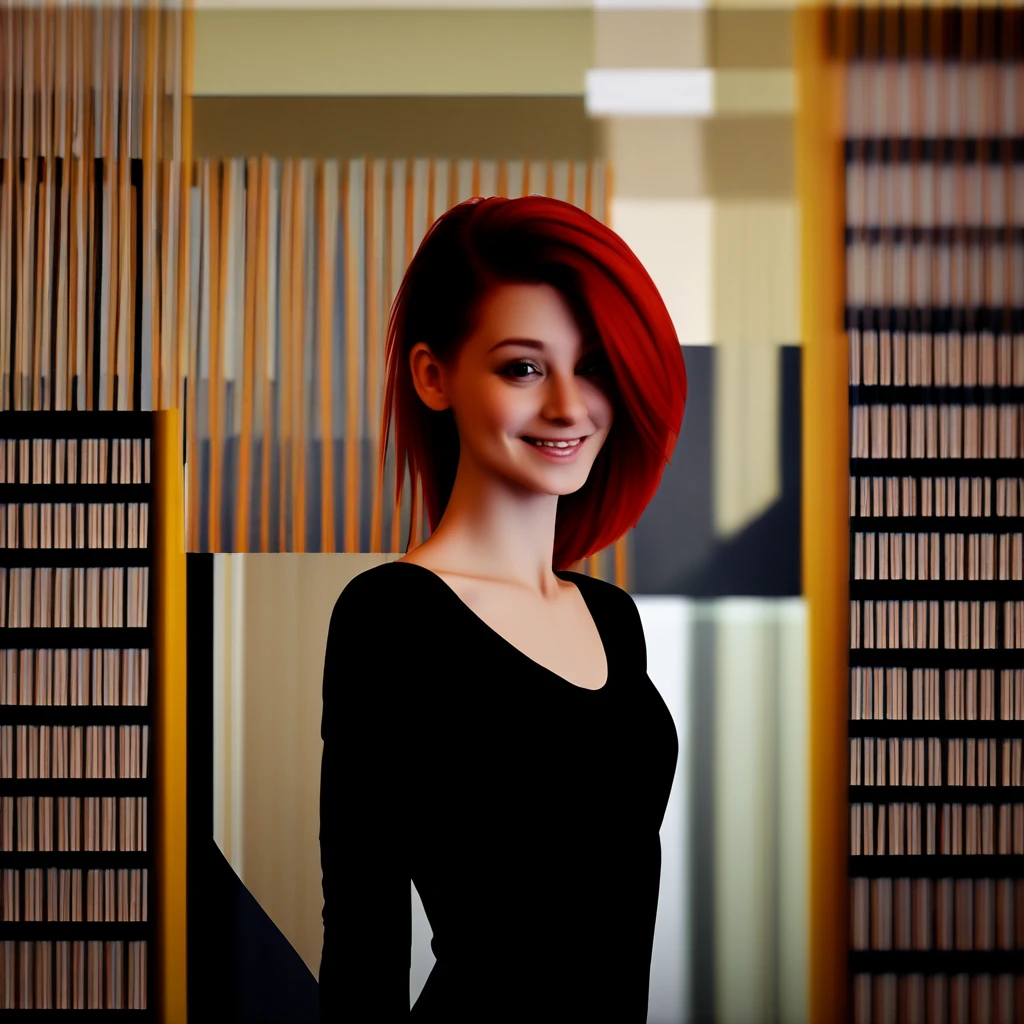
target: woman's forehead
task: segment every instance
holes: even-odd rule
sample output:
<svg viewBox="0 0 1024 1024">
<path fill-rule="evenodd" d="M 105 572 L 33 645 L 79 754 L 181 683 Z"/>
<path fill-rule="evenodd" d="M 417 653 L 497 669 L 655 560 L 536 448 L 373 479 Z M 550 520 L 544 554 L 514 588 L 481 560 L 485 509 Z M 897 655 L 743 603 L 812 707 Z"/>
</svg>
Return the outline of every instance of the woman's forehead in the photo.
<svg viewBox="0 0 1024 1024">
<path fill-rule="evenodd" d="M 488 351 L 505 340 L 516 339 L 522 340 L 526 347 L 538 348 L 554 346 L 577 345 L 583 340 L 580 327 L 567 301 L 556 289 L 547 285 L 506 285 L 488 295 L 481 308 L 474 337 Z"/>
</svg>

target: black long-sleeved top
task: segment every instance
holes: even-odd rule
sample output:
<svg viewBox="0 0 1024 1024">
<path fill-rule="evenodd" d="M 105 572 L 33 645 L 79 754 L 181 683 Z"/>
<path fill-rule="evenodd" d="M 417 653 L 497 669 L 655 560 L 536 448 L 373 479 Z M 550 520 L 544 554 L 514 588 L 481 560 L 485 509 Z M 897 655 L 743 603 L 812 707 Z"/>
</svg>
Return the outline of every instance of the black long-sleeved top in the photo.
<svg viewBox="0 0 1024 1024">
<path fill-rule="evenodd" d="M 388 562 L 356 575 L 338 598 L 330 624 L 324 668 L 320 839 L 324 902 L 324 943 L 319 977 L 322 1021 L 389 1022 L 402 1019 L 450 1024 L 526 1021 L 644 1024 L 647 1019 L 651 957 L 661 874 L 660 830 L 675 771 L 679 743 L 670 711 L 647 674 L 645 638 L 637 609 L 629 594 L 607 582 L 567 570 L 557 574 L 578 586 L 602 638 L 608 663 L 608 681 L 598 691 L 576 686 L 526 656 L 478 617 L 438 575 L 412 562 Z M 417 888 L 433 932 L 434 967 L 410 1012 L 411 915 L 410 877 Z"/>
</svg>

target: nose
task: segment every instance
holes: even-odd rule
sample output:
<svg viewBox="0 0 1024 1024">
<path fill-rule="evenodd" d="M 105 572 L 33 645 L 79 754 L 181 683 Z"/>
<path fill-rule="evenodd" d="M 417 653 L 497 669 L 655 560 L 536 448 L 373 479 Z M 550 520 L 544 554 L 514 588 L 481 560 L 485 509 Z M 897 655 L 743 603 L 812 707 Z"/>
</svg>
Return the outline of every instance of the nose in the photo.
<svg viewBox="0 0 1024 1024">
<path fill-rule="evenodd" d="M 587 417 L 587 409 L 582 390 L 574 373 L 566 374 L 552 372 L 545 383 L 546 387 L 543 413 L 546 418 L 571 423 L 577 422 Z"/>
</svg>

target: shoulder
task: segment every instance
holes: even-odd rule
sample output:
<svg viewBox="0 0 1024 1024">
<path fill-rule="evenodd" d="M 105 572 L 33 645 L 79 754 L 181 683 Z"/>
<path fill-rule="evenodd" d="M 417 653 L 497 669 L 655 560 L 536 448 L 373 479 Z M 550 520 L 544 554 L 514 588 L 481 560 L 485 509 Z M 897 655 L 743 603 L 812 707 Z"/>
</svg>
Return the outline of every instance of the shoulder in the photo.
<svg viewBox="0 0 1024 1024">
<path fill-rule="evenodd" d="M 389 645 L 386 639 L 398 633 L 407 640 L 419 634 L 429 616 L 430 603 L 424 600 L 420 589 L 423 584 L 419 573 L 405 573 L 387 561 L 356 573 L 343 586 L 334 604 L 329 621 L 327 643 L 329 657 L 339 656 L 344 649 L 346 658 L 356 652 L 380 654 L 382 646 L 393 660 L 408 645 Z"/>
<path fill-rule="evenodd" d="M 336 603 L 336 611 L 363 608 L 368 604 L 375 605 L 380 601 L 392 602 L 402 594 L 407 593 L 416 588 L 419 578 L 418 574 L 405 574 L 400 570 L 396 571 L 391 562 L 382 562 L 360 572 L 351 577 L 341 591 Z"/>
<path fill-rule="evenodd" d="M 599 577 L 591 577 L 584 572 L 564 571 L 565 577 L 580 588 L 581 593 L 585 594 L 591 605 L 596 605 L 623 620 L 640 623 L 640 612 L 629 592 Z"/>
<path fill-rule="evenodd" d="M 597 608 L 606 613 L 608 617 L 625 636 L 641 650 L 646 665 L 646 643 L 641 616 L 634 599 L 629 592 L 606 580 L 577 572 L 567 571 L 563 575 L 578 585 L 589 605 Z"/>
<path fill-rule="evenodd" d="M 614 609 L 630 608 L 636 613 L 636 605 L 628 592 L 609 581 L 570 570 L 564 570 L 563 575 L 574 583 L 593 600 Z"/>
</svg>

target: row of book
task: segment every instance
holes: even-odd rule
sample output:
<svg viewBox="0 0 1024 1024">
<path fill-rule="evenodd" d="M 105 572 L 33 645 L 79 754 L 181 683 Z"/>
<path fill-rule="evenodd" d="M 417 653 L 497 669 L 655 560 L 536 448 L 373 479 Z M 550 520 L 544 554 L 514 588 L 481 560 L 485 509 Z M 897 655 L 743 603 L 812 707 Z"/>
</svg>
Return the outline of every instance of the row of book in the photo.
<svg viewBox="0 0 1024 1024">
<path fill-rule="evenodd" d="M 138 484 L 151 482 L 151 438 L 8 438 L 0 437 L 0 484 Z"/>
<path fill-rule="evenodd" d="M 114 940 L 38 941 L 3 940 L 0 944 L 0 1009 L 147 1009 L 147 942 Z"/>
<path fill-rule="evenodd" d="M 1024 950 L 1024 879 L 884 878 L 850 878 L 851 946 L 853 950 Z"/>
<path fill-rule="evenodd" d="M 991 521 L 977 526 L 992 530 L 1000 529 L 1002 516 L 1011 519 L 1024 515 L 1024 477 L 963 476 L 959 477 L 894 476 L 850 476 L 850 516 L 865 518 L 898 517 L 985 517 Z M 944 524 L 935 522 L 934 527 L 941 529 Z M 1015 529 L 1017 522 L 1010 522 L 1008 526 Z M 995 492 L 993 503 L 993 483 Z"/>
<path fill-rule="evenodd" d="M 17 568 L 0 567 L 0 628 L 145 628 L 148 623 L 149 566 L 60 568 L 37 566 Z"/>
<path fill-rule="evenodd" d="M 849 331 L 850 384 L 854 386 L 969 387 L 1024 386 L 1024 334 L 1011 335 L 986 332 L 963 334 L 956 332 L 943 333 L 861 330 L 853 326 Z"/>
<path fill-rule="evenodd" d="M 0 852 L 27 852 L 42 851 L 75 852 L 145 852 L 147 848 L 148 796 L 82 796 L 0 795 Z"/>
<path fill-rule="evenodd" d="M 853 536 L 853 558 L 852 571 L 854 580 L 942 580 L 969 581 L 1024 580 L 1024 535 L 1020 532 L 1006 533 L 922 532 L 868 532 L 854 531 Z"/>
<path fill-rule="evenodd" d="M 961 856 L 1024 855 L 1024 803 L 926 803 L 902 801 L 878 804 L 867 802 L 850 804 L 850 853 L 854 856 Z"/>
<path fill-rule="evenodd" d="M 66 726 L 62 725 L 0 725 L 0 778 L 37 779 L 65 778 L 126 779 L 148 778 L 149 725 L 127 725 Z"/>
<path fill-rule="evenodd" d="M 846 233 L 847 299 L 854 307 L 937 308 L 989 308 L 1000 310 L 1018 305 L 1011 273 L 1016 254 L 1014 241 L 1007 239 L 1005 230 L 989 230 L 977 224 L 954 227 L 881 227 L 876 223 L 858 228 L 848 228 Z M 987 263 L 990 276 L 988 281 L 981 277 L 978 269 Z M 998 319 L 985 325 L 989 330 L 1000 327 Z"/>
<path fill-rule="evenodd" d="M 846 235 L 847 302 L 859 308 L 868 307 L 967 308 L 988 307 L 999 309 L 1016 306 L 1020 299 L 1012 274 L 1017 246 L 1004 229 L 989 232 L 976 221 L 959 227 L 931 228 L 922 224 L 900 233 L 890 223 L 888 231 L 880 231 L 876 222 L 863 227 L 848 227 Z M 982 274 L 982 267 L 989 273 L 987 280 Z"/>
<path fill-rule="evenodd" d="M 79 706 L 147 706 L 149 697 L 150 653 L 148 648 L 79 648 L 0 649 L 0 705 Z"/>
<path fill-rule="evenodd" d="M 1019 738 L 997 740 L 993 738 L 904 738 L 852 737 L 850 741 L 850 784 L 858 786 L 910 786 L 1017 787 L 1024 786 L 1024 771 L 1022 767 L 1023 740 Z"/>
<path fill-rule="evenodd" d="M 1011 402 L 959 404 L 945 403 L 879 403 L 872 404 L 852 404 L 850 410 L 850 457 L 856 459 L 937 459 L 1015 459 L 1024 457 L 1024 404 Z"/>
<path fill-rule="evenodd" d="M 855 666 L 850 669 L 851 719 L 930 720 L 994 721 L 997 717 L 1003 721 L 1024 721 L 1024 669 L 991 669 L 878 667 Z"/>
<path fill-rule="evenodd" d="M 149 506 L 148 502 L 25 502 L 0 504 L 0 550 L 143 549 L 148 548 Z"/>
<path fill-rule="evenodd" d="M 1024 975 L 961 972 L 953 975 L 913 973 L 854 974 L 852 988 L 853 1024 L 946 1024 L 1018 1024 L 1024 1012 Z"/>
<path fill-rule="evenodd" d="M 7 922 L 138 922 L 148 920 L 148 868 L 87 869 L 50 867 L 46 868 L 2 869 L 3 883 L 0 904 L 0 920 Z"/>
<path fill-rule="evenodd" d="M 846 223 L 854 231 L 876 224 L 909 228 L 952 227 L 972 228 L 989 227 L 1005 232 L 1005 212 L 1000 205 L 984 202 L 984 185 L 1001 198 L 1007 185 L 1024 189 L 1024 166 L 995 164 L 984 167 L 976 163 L 958 162 L 943 164 L 922 160 L 911 162 L 883 161 L 881 147 L 873 147 L 873 153 L 853 142 L 851 158 L 846 163 Z M 897 189 L 907 201 L 896 203 Z"/>
<path fill-rule="evenodd" d="M 930 7 L 901 9 L 899 22 L 885 9 L 857 13 L 859 30 L 850 24 L 848 44 L 858 49 L 844 52 L 847 101 L 845 112 L 847 138 L 876 137 L 889 132 L 905 137 L 919 133 L 928 139 L 948 133 L 954 137 L 1016 134 L 1019 114 L 1014 104 L 994 102 L 1001 93 L 1012 95 L 1024 85 L 1014 37 L 1016 9 L 996 4 L 984 10 Z"/>
<path fill-rule="evenodd" d="M 864 649 L 1005 650 L 1024 648 L 1024 601 L 972 600 L 854 600 L 850 601 L 850 650 Z"/>
</svg>

